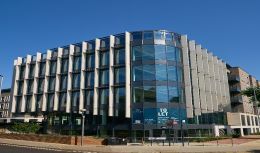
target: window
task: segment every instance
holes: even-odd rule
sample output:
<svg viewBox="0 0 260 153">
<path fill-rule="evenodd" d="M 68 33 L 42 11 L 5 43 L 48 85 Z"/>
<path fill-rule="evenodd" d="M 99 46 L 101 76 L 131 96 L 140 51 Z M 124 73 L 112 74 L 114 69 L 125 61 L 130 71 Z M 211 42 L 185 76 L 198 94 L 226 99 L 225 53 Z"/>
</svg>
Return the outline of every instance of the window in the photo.
<svg viewBox="0 0 260 153">
<path fill-rule="evenodd" d="M 176 42 L 176 46 L 181 46 L 181 43 L 180 36 L 179 36 L 176 34 L 174 34 L 174 39 Z"/>
<path fill-rule="evenodd" d="M 156 102 L 156 88 L 153 86 L 144 86 L 144 102 Z"/>
<path fill-rule="evenodd" d="M 21 66 L 20 69 L 20 79 L 24 79 L 25 75 L 25 66 Z"/>
<path fill-rule="evenodd" d="M 115 49 L 114 52 L 114 56 L 115 56 L 114 60 L 114 64 L 117 65 L 121 64 L 125 64 L 125 49 Z"/>
<path fill-rule="evenodd" d="M 125 44 L 125 35 L 119 35 L 121 36 L 116 36 L 115 39 L 115 44 L 117 45 L 121 45 Z"/>
<path fill-rule="evenodd" d="M 143 80 L 151 80 L 149 81 L 155 80 L 155 66 L 153 65 L 143 65 Z"/>
<path fill-rule="evenodd" d="M 171 46 L 166 46 L 166 54 L 167 60 L 174 61 L 176 60 L 175 49 L 175 47 Z"/>
<path fill-rule="evenodd" d="M 44 89 L 44 79 L 39 79 L 38 89 L 38 93 L 42 93 Z"/>
<path fill-rule="evenodd" d="M 100 85 L 108 85 L 109 83 L 109 70 L 101 70 L 100 73 Z"/>
<path fill-rule="evenodd" d="M 55 75 L 56 74 L 57 62 L 55 61 L 51 61 L 50 72 L 51 75 Z"/>
<path fill-rule="evenodd" d="M 177 71 L 175 66 L 169 66 L 168 64 L 168 80 L 171 81 L 177 81 Z"/>
<path fill-rule="evenodd" d="M 100 64 L 101 68 L 103 66 L 109 66 L 109 52 L 100 52 Z"/>
<path fill-rule="evenodd" d="M 178 91 L 177 87 L 168 87 L 169 89 L 169 101 L 172 102 L 179 102 L 179 98 Z"/>
<path fill-rule="evenodd" d="M 173 40 L 172 34 L 167 32 L 165 34 L 166 41 L 172 42 Z"/>
<path fill-rule="evenodd" d="M 183 82 L 183 75 L 182 68 L 178 67 L 177 72 L 178 78 L 178 82 Z"/>
<path fill-rule="evenodd" d="M 63 55 L 68 55 L 69 53 L 69 48 L 64 48 L 63 51 Z"/>
<path fill-rule="evenodd" d="M 32 96 L 27 96 L 26 99 L 26 112 L 31 112 Z"/>
<path fill-rule="evenodd" d="M 115 101 L 116 105 L 115 103 L 116 107 L 115 112 L 115 116 L 124 116 L 125 110 L 125 88 L 115 88 Z"/>
<path fill-rule="evenodd" d="M 48 109 L 49 111 L 53 110 L 54 102 L 54 94 L 49 94 L 48 97 Z"/>
<path fill-rule="evenodd" d="M 34 77 L 35 69 L 35 64 L 31 64 L 33 65 L 30 65 L 30 69 L 29 78 L 33 78 Z"/>
<path fill-rule="evenodd" d="M 184 89 L 182 88 L 177 89 L 179 90 L 179 101 L 180 103 L 184 103 Z"/>
<path fill-rule="evenodd" d="M 50 77 L 49 80 L 49 91 L 51 92 L 55 90 L 55 79 L 56 81 L 55 77 Z"/>
<path fill-rule="evenodd" d="M 20 81 L 19 84 L 18 89 L 18 93 L 16 94 L 21 95 L 23 94 L 23 81 Z"/>
<path fill-rule="evenodd" d="M 168 91 L 167 86 L 157 86 L 156 89 L 156 98 L 157 102 L 161 102 L 166 103 L 168 102 Z"/>
<path fill-rule="evenodd" d="M 146 31 L 142 34 L 144 35 L 144 40 L 153 40 L 154 39 L 153 35 L 153 31 Z"/>
<path fill-rule="evenodd" d="M 142 32 L 133 32 L 132 35 L 132 40 L 142 40 Z"/>
<path fill-rule="evenodd" d="M 43 76 L 45 75 L 46 67 L 46 63 L 44 62 L 45 63 L 41 63 L 40 66 L 40 74 L 38 75 Z"/>
<path fill-rule="evenodd" d="M 141 46 L 136 46 L 132 48 L 133 52 L 133 61 L 143 60 L 142 59 L 142 50 Z"/>
<path fill-rule="evenodd" d="M 74 89 L 79 89 L 80 87 L 80 74 L 73 74 L 72 87 Z"/>
<path fill-rule="evenodd" d="M 86 67 L 89 68 L 94 68 L 95 66 L 95 55 L 93 54 L 89 54 L 91 55 L 87 55 L 86 59 L 87 59 L 86 63 Z"/>
<path fill-rule="evenodd" d="M 143 45 L 143 47 L 142 52 L 143 50 L 142 55 L 142 60 L 145 61 L 154 60 L 155 59 L 154 55 L 155 57 L 154 45 Z"/>
<path fill-rule="evenodd" d="M 59 103 L 60 107 L 59 105 L 60 110 L 65 110 L 66 106 L 67 101 L 66 103 L 67 97 L 67 93 L 66 92 L 64 93 L 60 93 L 59 99 L 60 101 L 60 105 Z"/>
<path fill-rule="evenodd" d="M 182 60 L 181 50 L 180 49 L 176 47 L 175 49 L 176 53 L 176 60 L 179 62 L 183 61 Z"/>
<path fill-rule="evenodd" d="M 142 80 L 143 76 L 142 78 L 143 73 L 142 70 L 142 66 L 136 66 L 134 67 L 133 68 L 133 81 L 142 81 L 143 79 Z"/>
<path fill-rule="evenodd" d="M 164 40 L 165 39 L 164 34 L 164 32 L 160 31 L 155 31 L 154 34 L 154 38 L 157 40 Z"/>
<path fill-rule="evenodd" d="M 27 93 L 30 94 L 34 93 L 33 92 L 34 82 L 34 80 L 29 80 L 28 83 Z"/>
<path fill-rule="evenodd" d="M 134 87 L 133 90 L 133 99 L 134 103 L 139 103 L 143 102 L 143 88 L 141 87 Z"/>
<path fill-rule="evenodd" d="M 107 89 L 101 89 L 100 92 L 100 104 L 104 104 L 102 105 L 106 104 L 104 105 L 108 104 L 109 98 L 109 90 Z"/>
<path fill-rule="evenodd" d="M 71 103 L 72 107 L 72 110 L 77 110 L 78 105 L 79 107 L 79 103 L 80 93 L 78 92 L 73 92 L 72 95 L 72 105 Z"/>
<path fill-rule="evenodd" d="M 61 78 L 60 90 L 66 90 L 67 88 L 67 75 L 62 75 Z"/>
<path fill-rule="evenodd" d="M 66 58 L 64 59 L 62 59 L 61 69 L 61 73 L 67 73 L 68 71 L 68 59 Z"/>
<path fill-rule="evenodd" d="M 42 95 L 37 95 L 37 99 L 36 108 L 37 111 L 41 111 L 42 105 L 42 97 L 43 99 Z"/>
<path fill-rule="evenodd" d="M 89 105 L 93 104 L 93 100 L 94 94 L 93 90 L 89 90 L 85 92 L 87 93 L 86 94 L 85 99 L 86 97 L 85 102 L 85 108 L 87 106 L 91 106 Z"/>
<path fill-rule="evenodd" d="M 81 52 L 81 47 L 79 46 L 75 46 L 74 50 L 75 48 L 75 52 L 76 54 Z"/>
<path fill-rule="evenodd" d="M 156 67 L 156 80 L 159 81 L 167 81 L 167 76 L 166 65 L 164 64 L 159 64 L 155 65 Z"/>
<path fill-rule="evenodd" d="M 155 60 L 166 60 L 165 46 L 163 45 L 155 45 Z"/>
<path fill-rule="evenodd" d="M 110 39 L 109 38 L 101 40 L 100 44 L 101 42 L 101 46 L 99 47 L 104 48 L 106 48 L 110 46 Z"/>
<path fill-rule="evenodd" d="M 122 68 L 115 68 L 115 83 L 119 84 L 120 83 L 125 83 L 125 68 L 124 67 Z"/>
<path fill-rule="evenodd" d="M 86 87 L 85 85 L 86 88 L 91 87 L 95 86 L 94 85 L 94 72 L 87 72 L 86 75 L 86 85 L 85 83 Z"/>
<path fill-rule="evenodd" d="M 76 56 L 75 58 L 74 56 L 73 67 L 73 71 L 80 71 L 81 67 L 81 56 Z"/>
</svg>

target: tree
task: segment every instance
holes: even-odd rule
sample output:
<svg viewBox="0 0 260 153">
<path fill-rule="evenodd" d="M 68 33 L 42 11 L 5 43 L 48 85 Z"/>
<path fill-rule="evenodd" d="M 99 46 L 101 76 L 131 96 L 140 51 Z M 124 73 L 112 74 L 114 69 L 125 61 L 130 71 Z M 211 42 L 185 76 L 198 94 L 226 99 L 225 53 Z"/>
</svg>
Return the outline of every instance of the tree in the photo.
<svg viewBox="0 0 260 153">
<path fill-rule="evenodd" d="M 255 103 L 253 102 L 257 101 L 257 105 L 260 106 L 260 102 L 259 104 L 260 98 L 260 87 L 252 87 L 248 88 L 246 90 L 242 91 L 242 94 L 250 98 L 250 102 Z M 254 92 L 256 95 L 256 100 L 255 97 Z"/>
</svg>

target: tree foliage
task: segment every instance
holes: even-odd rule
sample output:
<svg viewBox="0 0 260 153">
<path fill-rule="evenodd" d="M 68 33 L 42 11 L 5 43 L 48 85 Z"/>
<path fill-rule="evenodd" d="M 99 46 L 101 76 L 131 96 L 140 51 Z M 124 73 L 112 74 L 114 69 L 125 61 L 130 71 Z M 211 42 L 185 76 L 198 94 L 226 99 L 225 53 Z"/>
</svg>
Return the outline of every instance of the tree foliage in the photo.
<svg viewBox="0 0 260 153">
<path fill-rule="evenodd" d="M 255 88 L 251 87 L 249 88 L 245 89 L 247 90 L 242 91 L 242 94 L 250 98 L 250 102 L 254 102 L 257 100 L 258 101 L 258 105 L 259 105 L 260 97 L 260 87 L 253 87 Z M 255 99 L 254 94 L 254 90 L 256 94 L 256 100 Z"/>
<path fill-rule="evenodd" d="M 35 123 L 30 123 L 27 122 L 23 123 L 15 123 L 12 125 L 10 130 L 15 132 L 22 133 L 36 133 L 40 130 L 41 126 L 39 124 Z"/>
</svg>

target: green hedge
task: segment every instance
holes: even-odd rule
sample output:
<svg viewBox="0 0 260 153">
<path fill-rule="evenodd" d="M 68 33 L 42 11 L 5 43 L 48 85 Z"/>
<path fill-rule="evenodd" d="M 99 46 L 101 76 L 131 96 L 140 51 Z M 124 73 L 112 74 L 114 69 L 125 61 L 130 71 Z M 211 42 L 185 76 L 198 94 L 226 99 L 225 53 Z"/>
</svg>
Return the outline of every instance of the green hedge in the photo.
<svg viewBox="0 0 260 153">
<path fill-rule="evenodd" d="M 30 123 L 24 122 L 26 123 L 15 123 L 10 127 L 10 131 L 16 132 L 19 133 L 36 133 L 40 130 L 41 126 L 39 124 L 35 123 Z"/>
</svg>

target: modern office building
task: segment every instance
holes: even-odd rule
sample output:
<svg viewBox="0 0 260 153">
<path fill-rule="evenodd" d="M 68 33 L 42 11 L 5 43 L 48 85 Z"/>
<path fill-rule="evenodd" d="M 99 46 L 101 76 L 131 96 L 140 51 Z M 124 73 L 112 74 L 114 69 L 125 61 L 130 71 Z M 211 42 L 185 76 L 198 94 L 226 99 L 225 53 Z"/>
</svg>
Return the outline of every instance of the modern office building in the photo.
<svg viewBox="0 0 260 153">
<path fill-rule="evenodd" d="M 163 30 L 153 30 L 151 31 L 144 31 L 128 32 L 95 39 L 48 50 L 44 53 L 38 53 L 34 56 L 18 57 L 14 62 L 14 70 L 12 100 L 12 110 L 13 117 L 25 116 L 29 120 L 42 119 L 48 122 L 48 126 L 53 132 L 64 133 L 71 130 L 80 130 L 81 118 L 80 110 L 86 109 L 86 134 L 94 134 L 128 136 L 160 136 L 166 133 L 170 122 L 172 129 L 180 129 L 182 120 L 185 120 L 185 129 L 189 129 L 190 134 L 206 134 L 219 133 L 214 130 L 216 124 L 226 125 L 227 119 L 225 113 L 231 111 L 231 107 L 226 63 L 192 40 L 188 40 L 187 36 Z"/>
</svg>

